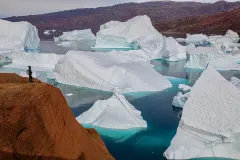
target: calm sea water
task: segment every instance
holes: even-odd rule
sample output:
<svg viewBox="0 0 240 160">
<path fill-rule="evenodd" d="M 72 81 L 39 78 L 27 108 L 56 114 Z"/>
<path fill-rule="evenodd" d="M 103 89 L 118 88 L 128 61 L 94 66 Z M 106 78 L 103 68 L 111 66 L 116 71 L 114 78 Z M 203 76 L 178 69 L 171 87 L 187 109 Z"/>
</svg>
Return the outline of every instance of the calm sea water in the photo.
<svg viewBox="0 0 240 160">
<path fill-rule="evenodd" d="M 139 110 L 142 112 L 143 118 L 147 121 L 148 127 L 147 129 L 139 132 L 129 131 L 119 131 L 107 130 L 96 128 L 99 132 L 109 151 L 117 160 L 159 160 L 164 159 L 163 154 L 169 145 L 176 132 L 181 115 L 182 110 L 172 106 L 172 100 L 179 90 L 178 89 L 178 84 L 184 84 L 193 85 L 197 79 L 201 74 L 201 70 L 184 70 L 185 61 L 173 62 L 168 62 L 159 60 L 155 60 L 151 62 L 155 66 L 155 70 L 168 78 L 173 83 L 173 87 L 169 89 L 149 95 L 145 95 L 142 93 L 127 95 L 125 95 L 126 99 Z M 76 117 L 91 107 L 96 100 L 101 99 L 106 99 L 111 97 L 112 93 L 98 91 L 84 88 L 60 84 L 56 85 L 61 90 L 73 112 L 74 116 Z M 89 46 L 85 45 L 81 42 L 76 45 L 69 47 L 56 46 L 53 42 L 42 41 L 41 44 L 41 52 L 64 54 L 70 49 L 81 50 L 90 50 Z M 240 72 L 220 72 L 227 79 L 233 76 L 240 78 Z M 0 72 L 17 72 L 17 70 L 7 69 L 0 68 Z M 69 93 L 73 93 L 70 97 L 65 95 Z M 47 82 L 54 84 L 51 80 Z"/>
</svg>

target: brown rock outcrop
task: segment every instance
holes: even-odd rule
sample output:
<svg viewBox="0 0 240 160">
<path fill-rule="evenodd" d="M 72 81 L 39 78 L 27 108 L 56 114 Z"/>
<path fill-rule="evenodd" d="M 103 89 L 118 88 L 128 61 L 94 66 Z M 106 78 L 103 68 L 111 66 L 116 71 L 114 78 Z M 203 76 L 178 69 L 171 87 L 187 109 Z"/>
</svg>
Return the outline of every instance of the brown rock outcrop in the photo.
<svg viewBox="0 0 240 160">
<path fill-rule="evenodd" d="M 114 159 L 107 150 L 98 133 L 92 129 L 84 129 L 75 119 L 67 103 L 60 90 L 50 85 L 35 80 L 35 83 L 28 83 L 28 78 L 23 78 L 14 74 L 0 74 L 0 159 L 8 160 L 12 159 L 27 160 L 39 159 L 44 160 L 48 159 L 75 160 L 112 160 Z"/>
</svg>

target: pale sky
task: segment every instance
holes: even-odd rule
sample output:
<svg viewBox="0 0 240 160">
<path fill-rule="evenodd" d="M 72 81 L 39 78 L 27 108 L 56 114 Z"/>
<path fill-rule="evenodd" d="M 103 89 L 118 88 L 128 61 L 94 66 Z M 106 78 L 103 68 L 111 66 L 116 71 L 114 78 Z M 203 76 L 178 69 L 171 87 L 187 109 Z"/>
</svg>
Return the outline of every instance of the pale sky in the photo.
<svg viewBox="0 0 240 160">
<path fill-rule="evenodd" d="M 103 6 L 109 6 L 120 3 L 133 2 L 140 2 L 149 1 L 147 0 L 0 0 L 0 17 L 19 16 L 24 15 L 37 14 L 53 12 L 58 11 L 74 9 L 79 8 L 93 8 Z M 217 1 L 215 0 L 194 0 L 197 1 L 204 1 L 202 2 L 211 1 Z M 195 1 L 193 0 L 176 0 L 179 1 Z M 240 1 L 238 0 L 227 0 L 230 1 Z"/>
</svg>

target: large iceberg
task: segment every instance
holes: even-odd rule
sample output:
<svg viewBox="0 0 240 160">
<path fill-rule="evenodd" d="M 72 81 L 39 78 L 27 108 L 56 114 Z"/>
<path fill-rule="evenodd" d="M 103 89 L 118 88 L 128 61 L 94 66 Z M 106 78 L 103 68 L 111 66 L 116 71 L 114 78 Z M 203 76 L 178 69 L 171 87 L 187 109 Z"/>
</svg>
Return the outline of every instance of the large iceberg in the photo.
<svg viewBox="0 0 240 160">
<path fill-rule="evenodd" d="M 180 45 L 173 37 L 167 37 L 165 38 L 164 36 L 163 46 L 162 50 L 160 52 L 162 56 L 158 58 L 163 58 L 169 61 L 178 61 L 184 59 L 186 59 L 186 48 L 188 47 Z"/>
<path fill-rule="evenodd" d="M 191 44 L 199 46 L 204 46 L 209 44 L 207 40 L 208 40 L 208 37 L 206 35 L 200 34 L 196 34 L 190 35 L 192 34 L 187 34 L 187 37 L 185 41 L 187 44 Z"/>
<path fill-rule="evenodd" d="M 115 51 L 106 53 L 102 52 L 92 52 L 74 51 L 70 51 L 61 59 L 60 59 L 54 70 L 53 74 L 57 82 L 61 83 L 90 88 L 106 91 L 111 91 L 115 89 L 119 92 L 123 93 L 132 92 L 159 91 L 172 87 L 170 81 L 160 74 L 154 70 L 152 65 L 145 58 L 146 55 L 141 51 L 126 51 L 128 52 L 120 51 Z"/>
<path fill-rule="evenodd" d="M 114 92 L 112 97 L 106 100 L 100 100 L 96 101 L 92 107 L 87 111 L 82 114 L 76 118 L 79 123 L 85 124 L 89 124 L 103 128 L 117 129 L 121 129 L 142 128 L 147 128 L 147 124 L 145 120 L 141 117 L 141 112 L 139 111 L 126 100 L 124 96 Z"/>
<path fill-rule="evenodd" d="M 58 37 L 54 37 L 55 42 L 66 41 L 70 41 L 85 40 L 93 39 L 94 40 L 96 39 L 95 35 L 92 33 L 91 29 L 87 29 L 83 30 L 76 30 L 68 32 L 63 32 L 63 35 L 62 35 Z"/>
<path fill-rule="evenodd" d="M 4 67 L 22 69 L 27 69 L 29 65 L 30 66 L 31 66 L 33 71 L 39 71 L 52 72 L 55 67 L 55 64 L 60 60 L 63 55 L 59 55 L 52 53 L 41 53 L 43 54 L 35 53 L 29 53 L 21 51 L 15 51 L 13 52 L 8 54 L 8 57 L 12 59 L 12 63 L 4 66 Z"/>
<path fill-rule="evenodd" d="M 208 66 L 201 76 L 196 82 L 191 91 L 189 98 L 184 106 L 182 116 L 175 136 L 171 142 L 170 147 L 165 151 L 164 156 L 168 159 L 187 159 L 205 157 L 216 157 L 227 158 L 240 159 L 240 110 L 240 90 L 233 85 L 218 73 L 212 66 Z"/>
<path fill-rule="evenodd" d="M 22 49 L 28 50 L 32 50 L 39 49 L 39 46 L 40 40 L 38 36 L 38 31 L 36 27 L 27 22 L 11 22 L 4 20 L 0 19 L 0 47 L 3 51 L 3 49 L 8 50 L 16 50 L 14 49 L 20 50 L 24 50 Z"/>
<path fill-rule="evenodd" d="M 187 61 L 185 65 L 185 68 L 195 68 L 204 69 L 207 65 L 212 59 L 216 59 L 217 58 L 227 56 L 223 54 L 219 54 L 218 50 L 214 47 L 196 47 L 190 46 L 188 47 L 187 48 Z"/>
<path fill-rule="evenodd" d="M 161 52 L 160 52 L 163 46 L 163 37 L 153 26 L 149 17 L 145 16 L 137 16 L 125 22 L 109 22 L 101 27 L 101 30 L 95 35 L 97 36 L 95 48 L 103 48 L 124 49 L 128 48 L 129 50 L 133 50 L 140 49 L 144 51 L 150 59 L 155 59 L 160 58 L 162 57 Z"/>
</svg>

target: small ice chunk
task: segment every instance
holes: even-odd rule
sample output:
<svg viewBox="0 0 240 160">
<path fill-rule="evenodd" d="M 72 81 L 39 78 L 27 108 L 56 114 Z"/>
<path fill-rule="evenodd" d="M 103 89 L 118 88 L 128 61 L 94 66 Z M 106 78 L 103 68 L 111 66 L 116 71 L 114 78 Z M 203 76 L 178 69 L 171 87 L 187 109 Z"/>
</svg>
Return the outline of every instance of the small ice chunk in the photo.
<svg viewBox="0 0 240 160">
<path fill-rule="evenodd" d="M 68 93 L 68 94 L 65 95 L 67 96 L 72 96 L 73 94 L 72 93 Z"/>
<path fill-rule="evenodd" d="M 50 33 L 51 35 L 50 30 L 45 30 L 44 33 L 46 35 L 50 35 Z"/>
<path fill-rule="evenodd" d="M 189 86 L 184 84 L 179 84 L 179 87 L 178 88 L 186 92 L 187 91 L 189 91 L 193 88 Z"/>
<path fill-rule="evenodd" d="M 173 99 L 172 105 L 176 107 L 183 108 L 183 107 L 189 96 L 189 93 L 181 94 L 183 93 L 179 92 L 177 94 Z"/>
<path fill-rule="evenodd" d="M 124 96 L 117 93 L 114 93 L 112 97 L 106 100 L 100 100 L 96 101 L 92 107 L 87 111 L 82 114 L 76 118 L 79 123 L 85 124 L 89 124 L 103 128 L 117 129 L 121 129 L 142 128 L 146 128 L 147 124 L 145 120 L 141 117 L 141 112 L 139 111 L 126 100 Z"/>
</svg>

